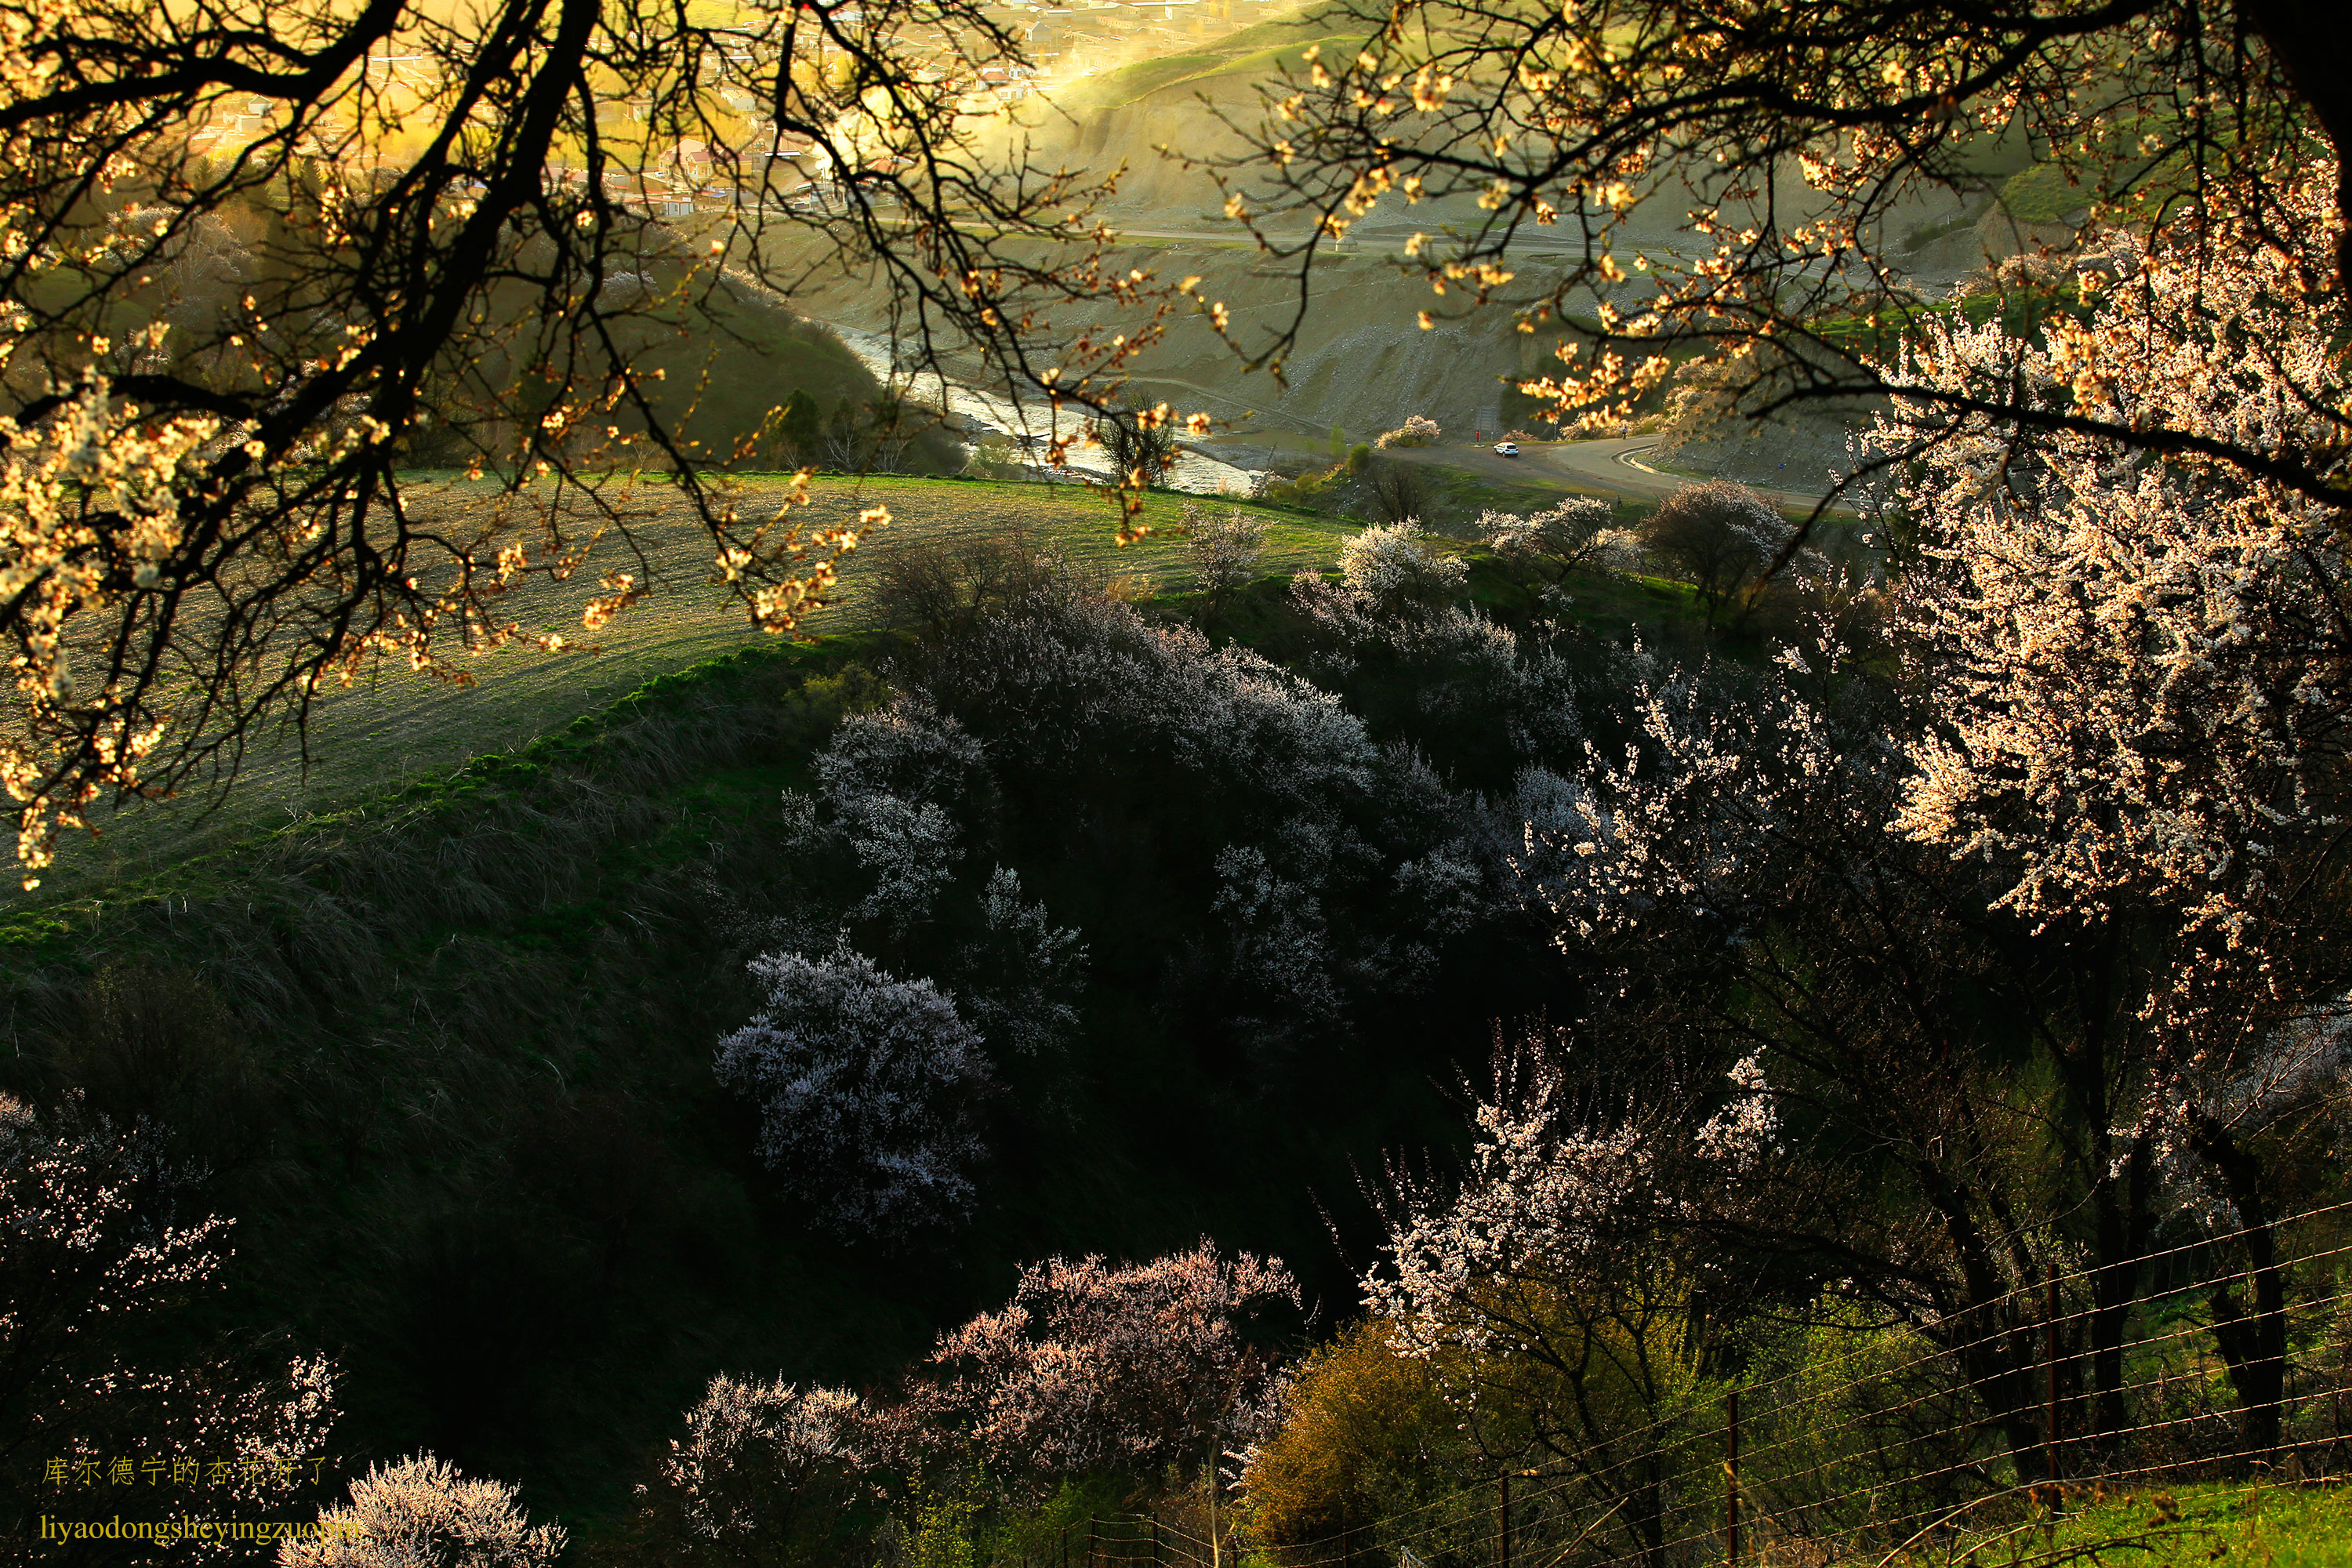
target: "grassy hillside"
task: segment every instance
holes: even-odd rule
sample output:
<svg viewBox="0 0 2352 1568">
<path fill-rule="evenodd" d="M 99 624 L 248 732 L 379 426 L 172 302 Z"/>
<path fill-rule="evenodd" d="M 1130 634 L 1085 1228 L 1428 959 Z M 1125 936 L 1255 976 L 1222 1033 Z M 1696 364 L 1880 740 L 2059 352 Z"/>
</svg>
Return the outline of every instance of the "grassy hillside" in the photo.
<svg viewBox="0 0 2352 1568">
<path fill-rule="evenodd" d="M 607 556 L 609 569 L 639 571 L 657 590 L 587 641 L 556 657 L 509 648 L 478 661 L 480 684 L 468 689 L 434 683 L 388 665 L 362 688 L 330 694 L 318 708 L 309 742 L 314 763 L 305 771 L 296 736 L 272 736 L 259 749 L 231 795 L 141 805 L 100 819 L 102 837 L 67 842 L 37 895 L 7 894 L 16 908 L 100 896 L 185 857 L 216 851 L 266 826 L 340 809 L 482 753 L 511 752 L 664 675 L 762 638 L 711 583 L 707 537 L 666 484 L 642 484 L 626 503 L 649 546 L 644 563 Z M 810 621 L 812 634 L 840 633 L 859 622 L 866 578 L 898 542 L 989 535 L 1018 521 L 1104 575 L 1139 577 L 1158 591 L 1184 587 L 1189 574 L 1175 531 L 1185 498 L 1157 493 L 1147 500 L 1146 521 L 1159 531 L 1122 551 L 1108 504 L 1080 487 L 894 478 L 817 479 L 810 516 L 818 523 L 845 520 L 867 505 L 887 506 L 895 521 L 848 561 L 837 603 Z M 1351 526 L 1339 521 L 1264 511 L 1270 527 L 1265 568 L 1286 574 L 1299 564 L 1329 563 Z M 520 621 L 580 637 L 576 593 L 537 589 L 518 596 L 510 607 Z M 429 483 L 418 500 L 422 509 L 478 506 L 492 489 L 449 477 Z M 776 505 L 783 479 L 742 476 L 745 506 Z"/>
<path fill-rule="evenodd" d="M 1486 1050 L 1488 1011 L 1541 1007 L 1539 953 L 1486 938 L 1460 943 L 1459 992 L 1386 1006 L 1344 1045 L 1346 1073 L 1321 1071 L 1321 1056 L 1262 1055 L 1219 1014 L 1206 867 L 1224 807 L 1180 776 L 1103 779 L 1004 805 L 1005 839 L 961 868 L 975 880 L 1005 863 L 1093 952 L 1081 1034 L 1066 1053 L 1005 1061 L 1005 1093 L 987 1109 L 992 1164 L 974 1223 L 933 1248 L 900 1256 L 826 1240 L 753 1157 L 755 1114 L 713 1080 L 711 1044 L 757 1005 L 743 961 L 796 912 L 780 790 L 809 784 L 811 758 L 845 709 L 871 703 L 894 649 L 872 633 L 753 646 L 668 676 L 522 747 L 264 833 L 91 898 L 6 921 L 0 948 L 17 1050 L 0 1066 L 0 1087 L 46 1100 L 72 1085 L 96 1110 L 186 1127 L 173 1152 L 207 1174 L 205 1201 L 238 1218 L 231 1289 L 187 1324 L 278 1332 L 336 1356 L 346 1375 L 338 1468 L 427 1446 L 477 1471 L 524 1479 L 529 1498 L 591 1535 L 624 1510 L 632 1481 L 713 1372 L 870 1384 L 923 1349 L 937 1327 L 1001 1298 L 1015 1264 L 1057 1251 L 1147 1257 L 1210 1236 L 1290 1258 L 1324 1318 L 1352 1308 L 1349 1265 L 1326 1229 L 1328 1207 L 1353 1248 L 1370 1240 L 1354 1174 L 1384 1148 L 1448 1145 L 1456 1119 L 1439 1085 Z M 357 714 L 416 747 L 473 745 L 434 731 L 452 717 L 376 699 Z M 1284 583 L 1270 576 L 1230 621 L 1279 637 Z M 1281 542 L 1303 558 L 1339 534 L 1301 527 Z"/>
<path fill-rule="evenodd" d="M 1215 79 L 1243 79 L 1243 83 L 1272 76 L 1284 56 L 1296 64 L 1297 51 L 1318 41 L 1328 46 L 1362 37 L 1362 24 L 1311 5 L 1289 16 L 1271 18 L 1237 30 L 1196 49 L 1140 60 L 1087 79 L 1058 98 L 1065 106 L 1073 109 L 1108 109 L 1132 104 L 1151 95 L 1179 89 L 1193 90 Z"/>
</svg>

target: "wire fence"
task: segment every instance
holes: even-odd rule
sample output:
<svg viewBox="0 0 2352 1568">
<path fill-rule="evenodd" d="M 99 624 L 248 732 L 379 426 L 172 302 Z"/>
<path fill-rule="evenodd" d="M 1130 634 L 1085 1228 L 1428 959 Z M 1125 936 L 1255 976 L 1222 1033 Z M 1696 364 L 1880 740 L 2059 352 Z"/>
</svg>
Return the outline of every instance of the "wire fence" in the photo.
<svg viewBox="0 0 2352 1568">
<path fill-rule="evenodd" d="M 2127 1490 L 2204 1482 L 2319 1482 L 2352 1468 L 2352 1205 L 2336 1205 L 2134 1259 L 2134 1278 L 2156 1281 L 2124 1301 L 2103 1298 L 2101 1271 L 2056 1272 L 1953 1320 L 1904 1334 L 1857 1335 L 1856 1348 L 1804 1359 L 1772 1376 L 1699 1385 L 1648 1419 L 1412 1507 L 1301 1542 L 1247 1542 L 1221 1522 L 1195 1531 L 1162 1516 L 1102 1518 L 1064 1536 L 1056 1558 L 1022 1568 L 1235 1568 L 1251 1558 L 1275 1568 L 1699 1568 L 1699 1564 L 1861 1564 L 1883 1568 L 1990 1550 L 2005 1563 L 2054 1563 L 2085 1555 L 2084 1508 Z M 2131 1524 L 2133 1542 L 2147 1547 L 2192 1526 L 2164 1517 Z M 2252 1267 L 2249 1238 L 2275 1247 L 2265 1269 Z"/>
</svg>

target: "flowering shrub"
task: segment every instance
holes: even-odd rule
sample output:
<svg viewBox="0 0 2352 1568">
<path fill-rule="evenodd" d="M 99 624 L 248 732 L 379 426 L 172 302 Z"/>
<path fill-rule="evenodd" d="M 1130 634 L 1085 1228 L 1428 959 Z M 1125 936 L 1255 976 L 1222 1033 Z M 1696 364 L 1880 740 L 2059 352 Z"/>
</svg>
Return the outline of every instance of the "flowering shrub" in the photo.
<svg viewBox="0 0 2352 1568">
<path fill-rule="evenodd" d="M 1478 519 L 1477 531 L 1498 555 L 1517 563 L 1549 564 L 1556 579 L 1581 567 L 1601 566 L 1624 570 L 1638 555 L 1632 531 L 1612 528 L 1613 511 L 1607 501 L 1591 498 L 1571 498 L 1550 509 L 1524 516 L 1488 510 Z"/>
<path fill-rule="evenodd" d="M 863 797 L 889 794 L 909 802 L 951 804 L 966 797 L 985 773 L 984 750 L 953 717 L 942 714 L 919 695 L 902 695 L 879 710 L 850 714 L 843 720 L 813 766 L 822 792 L 839 810 L 851 810 Z"/>
<path fill-rule="evenodd" d="M 897 934 L 930 914 L 939 894 L 950 880 L 959 854 L 956 825 L 937 803 L 913 805 L 894 795 L 878 794 L 855 798 L 841 818 L 859 863 L 875 875 L 875 885 L 852 912 L 855 918 L 878 921 Z"/>
<path fill-rule="evenodd" d="M 1073 1261 L 1057 1257 L 1024 1270 L 1008 1304 L 940 1337 L 903 1418 L 908 1431 L 959 1443 L 993 1476 L 1038 1481 L 1107 1470 L 1133 1475 L 1192 1466 L 1257 1432 L 1275 1385 L 1275 1367 L 1245 1337 L 1251 1323 L 1280 1306 L 1299 1307 L 1299 1288 L 1281 1261 L 1242 1253 L 1227 1259 L 1204 1240 L 1198 1247 L 1141 1264 L 1113 1266 L 1097 1255 Z"/>
<path fill-rule="evenodd" d="M 1338 562 L 1344 590 L 1370 613 L 1392 612 L 1408 605 L 1434 607 L 1463 589 L 1468 568 L 1460 559 L 1437 552 L 1418 523 L 1409 521 L 1367 527 L 1342 544 Z"/>
<path fill-rule="evenodd" d="M 1263 551 L 1266 527 L 1261 521 L 1234 509 L 1219 519 L 1195 504 L 1186 504 L 1185 553 L 1194 571 L 1199 590 L 1210 595 L 1213 605 L 1249 582 Z"/>
<path fill-rule="evenodd" d="M 566 1533 L 559 1524 L 530 1525 L 514 1484 L 467 1478 L 446 1462 L 425 1452 L 387 1464 L 373 1465 L 365 1477 L 351 1482 L 349 1504 L 322 1507 L 318 1534 L 281 1541 L 278 1560 L 282 1568 L 548 1568 L 562 1552 Z"/>
<path fill-rule="evenodd" d="M 758 1153 L 812 1205 L 818 1222 L 845 1236 L 893 1238 L 968 1210 L 974 1193 L 968 1171 L 984 1152 L 973 1124 L 974 1104 L 994 1086 L 979 1036 L 959 1017 L 953 1000 L 927 979 L 898 980 L 862 955 L 845 951 L 820 960 L 782 952 L 752 960 L 750 970 L 768 989 L 766 1004 L 749 1024 L 720 1040 L 715 1067 L 719 1080 L 753 1097 L 763 1114 Z"/>
<path fill-rule="evenodd" d="M 279 1360 L 214 1345 L 180 1352 L 173 1365 L 149 1363 L 157 1338 L 169 1344 L 192 1298 L 216 1286 L 232 1220 L 210 1215 L 182 1218 L 173 1212 L 190 1195 L 155 1130 L 82 1119 L 71 1110 L 47 1118 L 0 1092 L 0 1363 L 11 1367 L 0 1402 L 0 1447 L 20 1456 L 19 1472 L 0 1477 L 0 1547 L 15 1540 L 20 1562 L 37 1561 L 52 1549 L 15 1532 L 57 1504 L 52 1479 L 45 1502 L 34 1501 L 44 1461 L 64 1465 L 126 1458 L 135 1466 L 200 1453 L 240 1460 L 229 1483 L 193 1492 L 174 1479 L 167 1507 L 192 1506 L 198 1496 L 274 1509 L 291 1500 L 299 1478 L 293 1463 L 320 1452 L 334 1416 L 335 1367 L 322 1357 Z M 228 1542 L 194 1542 L 196 1555 L 224 1553 Z"/>
<path fill-rule="evenodd" d="M 711 1378 L 702 1400 L 685 1414 L 686 1436 L 672 1440 L 650 1483 L 639 1489 L 639 1532 L 660 1553 L 695 1559 L 712 1552 L 730 1563 L 785 1564 L 812 1561 L 830 1546 L 838 1512 L 868 1489 L 864 1472 L 874 1458 L 866 1438 L 869 1412 L 856 1394 L 830 1387 L 746 1381 L 721 1374 Z"/>
<path fill-rule="evenodd" d="M 1443 436 L 1442 428 L 1433 421 L 1423 416 L 1409 416 L 1402 426 L 1383 433 L 1377 437 L 1374 445 L 1380 448 L 1424 447 L 1435 444 Z"/>
<path fill-rule="evenodd" d="M 1148 752 L 1234 787 L 1289 800 L 1326 803 L 1360 795 L 1369 784 L 1376 757 L 1362 723 L 1334 697 L 1244 648 L 1216 648 L 1190 626 L 1153 626 L 1129 606 L 1099 599 L 1036 595 L 941 649 L 919 677 L 927 696 L 981 736 L 997 766 L 1055 775 L 1107 758 Z"/>
</svg>

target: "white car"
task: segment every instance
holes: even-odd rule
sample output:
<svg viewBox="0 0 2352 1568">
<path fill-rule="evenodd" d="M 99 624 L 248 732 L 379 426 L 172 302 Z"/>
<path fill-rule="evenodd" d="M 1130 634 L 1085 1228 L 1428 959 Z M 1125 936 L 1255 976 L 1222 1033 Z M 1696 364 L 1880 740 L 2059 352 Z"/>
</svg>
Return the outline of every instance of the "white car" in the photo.
<svg viewBox="0 0 2352 1568">
<path fill-rule="evenodd" d="M 1516 442 L 1506 440 L 1494 445 L 1493 451 L 1497 455 L 1511 458 L 1515 458 L 1520 455 L 1519 447 Z"/>
</svg>

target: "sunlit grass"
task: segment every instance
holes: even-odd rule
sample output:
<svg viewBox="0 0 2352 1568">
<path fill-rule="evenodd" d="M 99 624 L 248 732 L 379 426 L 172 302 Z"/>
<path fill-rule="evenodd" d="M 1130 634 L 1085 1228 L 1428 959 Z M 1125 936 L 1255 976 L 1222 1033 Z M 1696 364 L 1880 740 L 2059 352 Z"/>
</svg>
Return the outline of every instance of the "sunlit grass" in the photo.
<svg viewBox="0 0 2352 1568">
<path fill-rule="evenodd" d="M 260 737 L 233 790 L 217 799 L 196 793 L 100 816 L 101 837 L 67 840 L 32 902 L 89 897 L 181 858 L 232 845 L 260 829 L 325 811 L 488 752 L 511 751 L 667 673 L 766 638 L 714 580 L 709 539 L 682 500 L 663 484 L 640 485 L 631 501 L 645 562 L 608 545 L 571 584 L 532 586 L 504 606 L 528 630 L 560 631 L 575 644 L 554 657 L 516 645 L 464 663 L 478 682 L 467 688 L 427 679 L 389 663 L 354 689 L 328 693 L 311 716 L 307 771 L 299 738 L 289 732 Z M 985 537 L 1024 525 L 1105 578 L 1130 578 L 1138 591 L 1181 590 L 1192 579 L 1177 531 L 1188 497 L 1156 493 L 1147 498 L 1143 520 L 1154 531 L 1123 549 L 1116 542 L 1117 515 L 1110 502 L 1080 486 L 892 477 L 815 479 L 807 521 L 821 525 L 879 504 L 895 519 L 847 560 L 835 604 L 805 623 L 811 636 L 849 630 L 867 619 L 866 585 L 877 565 L 899 542 Z M 1328 565 L 1353 525 L 1260 510 L 1268 525 L 1263 571 L 1286 574 L 1302 564 Z M 650 573 L 655 593 L 591 636 L 577 618 L 598 569 Z M 427 483 L 419 505 L 472 504 L 494 492 L 454 479 Z M 745 478 L 744 508 L 775 505 L 787 482 L 781 475 Z"/>
</svg>

